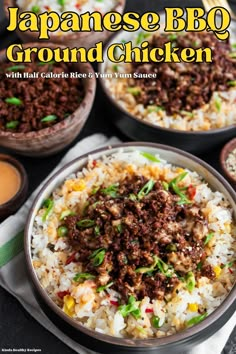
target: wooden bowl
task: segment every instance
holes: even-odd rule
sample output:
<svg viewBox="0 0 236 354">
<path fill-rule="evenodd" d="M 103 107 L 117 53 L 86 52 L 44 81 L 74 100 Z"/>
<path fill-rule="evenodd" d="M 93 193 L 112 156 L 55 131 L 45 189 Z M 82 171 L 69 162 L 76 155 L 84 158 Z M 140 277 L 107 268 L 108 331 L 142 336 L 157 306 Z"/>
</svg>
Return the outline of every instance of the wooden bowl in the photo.
<svg viewBox="0 0 236 354">
<path fill-rule="evenodd" d="M 222 150 L 220 156 L 220 160 L 221 168 L 224 174 L 229 181 L 230 181 L 234 188 L 236 188 L 236 178 L 233 177 L 229 172 L 226 166 L 226 161 L 229 154 L 231 152 L 235 149 L 236 149 L 236 138 L 234 138 L 225 145 Z"/>
<path fill-rule="evenodd" d="M 95 75 L 91 75 L 94 77 L 90 78 L 82 79 L 85 91 L 85 96 L 82 102 L 76 111 L 64 120 L 50 127 L 38 131 L 34 131 L 26 133 L 16 133 L 1 131 L 0 129 L 0 146 L 2 146 L 13 150 L 19 154 L 29 156 L 39 157 L 52 155 L 63 149 L 71 143 L 75 139 L 82 129 L 91 111 L 95 95 L 96 87 L 96 82 Z M 93 67 L 88 63 L 77 63 L 73 65 L 73 70 L 80 73 L 93 73 Z M 23 48 L 34 47 L 43 47 L 45 44 L 33 43 L 23 45 Z M 5 50 L 0 52 L 0 63 L 6 62 L 6 55 Z M 51 43 L 46 45 L 51 48 L 57 48 L 59 46 Z"/>
<path fill-rule="evenodd" d="M 0 205 L 0 221 L 17 211 L 26 199 L 28 188 L 28 178 L 25 170 L 23 166 L 19 161 L 12 157 L 8 155 L 2 154 L 0 154 L 0 161 L 3 161 L 8 163 L 12 165 L 19 171 L 21 179 L 21 184 L 19 189 L 17 193 L 10 200 L 5 203 Z"/>
<path fill-rule="evenodd" d="M 105 41 L 114 33 L 109 31 L 105 30 L 101 32 L 72 32 L 64 35 L 60 35 L 52 33 L 50 35 L 50 39 L 43 42 L 49 42 L 56 43 L 60 45 L 65 45 L 70 48 L 79 47 L 84 47 L 88 49 L 95 45 L 98 42 Z M 38 42 L 42 43 L 43 41 L 38 39 L 40 33 L 36 32 L 23 32 L 17 31 L 17 35 L 20 37 L 23 42 Z M 16 0 L 4 0 L 4 10 L 7 18 L 9 19 L 8 7 L 17 7 Z M 126 4 L 126 0 L 119 0 L 119 1 L 113 11 L 123 13 Z"/>
</svg>

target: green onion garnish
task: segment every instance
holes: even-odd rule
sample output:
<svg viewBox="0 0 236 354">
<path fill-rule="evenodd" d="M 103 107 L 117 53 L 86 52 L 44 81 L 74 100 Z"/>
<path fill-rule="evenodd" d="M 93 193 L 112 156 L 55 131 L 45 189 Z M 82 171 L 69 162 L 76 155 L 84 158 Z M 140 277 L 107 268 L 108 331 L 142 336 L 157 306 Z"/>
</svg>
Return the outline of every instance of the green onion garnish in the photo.
<svg viewBox="0 0 236 354">
<path fill-rule="evenodd" d="M 89 256 L 89 259 L 93 259 L 93 265 L 96 267 L 102 264 L 103 260 L 104 261 L 106 250 L 102 248 L 100 248 L 96 250 Z"/>
<path fill-rule="evenodd" d="M 43 207 L 47 209 L 46 210 L 42 218 L 43 223 L 44 222 L 46 221 L 54 206 L 54 204 L 53 200 L 49 199 L 46 199 L 43 204 Z"/>
<path fill-rule="evenodd" d="M 156 156 L 150 153 L 146 152 L 140 152 L 140 156 L 141 155 L 147 159 L 153 162 L 159 162 L 161 161 L 157 158 L 156 157 Z"/>
<path fill-rule="evenodd" d="M 48 65 L 52 65 L 56 63 L 53 59 L 52 61 L 46 62 L 38 62 L 38 64 L 36 65 L 41 66 Z"/>
<path fill-rule="evenodd" d="M 236 80 L 232 80 L 234 81 L 229 81 L 226 83 L 230 86 L 236 86 Z"/>
<path fill-rule="evenodd" d="M 193 272 L 188 272 L 186 276 L 186 286 L 187 288 L 190 292 L 194 290 L 192 289 L 194 289 L 196 284 L 195 277 Z"/>
<path fill-rule="evenodd" d="M 130 296 L 128 300 L 128 304 L 126 305 L 120 305 L 118 308 L 119 311 L 123 317 L 127 317 L 130 314 L 134 316 L 137 319 L 141 317 L 141 312 L 137 305 L 136 298 L 135 300 L 134 296 Z"/>
<path fill-rule="evenodd" d="M 208 315 L 206 311 L 205 313 L 199 316 L 194 317 L 191 319 L 187 321 L 187 325 L 188 327 L 191 326 L 195 325 L 199 323 L 204 320 L 207 316 Z"/>
<path fill-rule="evenodd" d="M 118 72 L 119 68 L 119 66 L 117 65 L 113 65 L 113 67 L 112 67 L 114 72 Z"/>
<path fill-rule="evenodd" d="M 22 105 L 23 101 L 18 98 L 14 97 L 9 97 L 11 98 L 6 98 L 5 101 L 6 103 L 19 106 Z"/>
<path fill-rule="evenodd" d="M 148 181 L 139 192 L 138 194 L 138 198 L 140 199 L 149 194 L 149 193 L 153 188 L 155 184 L 155 181 L 151 179 L 151 180 Z"/>
<path fill-rule="evenodd" d="M 65 226 L 60 226 L 57 231 L 59 237 L 63 237 L 67 236 L 68 232 L 68 228 Z"/>
<path fill-rule="evenodd" d="M 122 233 L 122 224 L 118 224 L 120 225 L 117 225 L 117 229 L 118 233 Z"/>
<path fill-rule="evenodd" d="M 69 210 L 66 210 L 62 212 L 60 216 L 60 220 L 64 220 L 67 216 L 71 216 L 75 215 L 75 213 Z"/>
<path fill-rule="evenodd" d="M 172 33 L 172 34 L 169 35 L 168 38 L 170 41 L 175 41 L 177 38 L 177 34 Z"/>
<path fill-rule="evenodd" d="M 34 5 L 33 7 L 32 5 L 31 11 L 35 13 L 36 14 L 38 14 L 40 11 L 40 7 L 36 5 Z"/>
<path fill-rule="evenodd" d="M 137 35 L 136 42 L 137 45 L 143 44 L 141 43 L 146 39 L 150 37 L 150 34 L 149 33 L 141 32 Z"/>
<path fill-rule="evenodd" d="M 83 219 L 85 220 L 81 220 L 77 222 L 77 226 L 82 228 L 86 228 L 93 227 L 95 225 L 95 221 L 88 219 Z"/>
<path fill-rule="evenodd" d="M 25 69 L 25 66 L 23 65 L 17 65 L 9 67 L 5 70 L 8 71 L 16 71 Z"/>
<path fill-rule="evenodd" d="M 96 236 L 100 235 L 100 228 L 97 224 L 94 229 L 94 232 Z"/>
<path fill-rule="evenodd" d="M 187 204 L 191 203 L 188 199 L 186 195 L 181 191 L 184 190 L 178 187 L 178 183 L 180 182 L 187 176 L 188 172 L 183 172 L 183 173 L 179 175 L 170 182 L 169 185 L 180 198 L 180 200 L 176 203 L 181 205 L 183 204 Z"/>
<path fill-rule="evenodd" d="M 89 279 L 94 279 L 95 277 L 95 276 L 89 273 L 77 273 L 73 279 L 75 281 L 79 281 L 80 279 L 91 280 Z"/>
<path fill-rule="evenodd" d="M 106 285 L 102 286 L 101 286 L 97 288 L 97 292 L 101 292 L 111 287 L 114 283 L 115 282 L 111 282 Z"/>
<path fill-rule="evenodd" d="M 129 87 L 126 89 L 128 90 L 126 91 L 134 96 L 138 96 L 141 92 L 141 88 L 137 87 Z"/>
<path fill-rule="evenodd" d="M 153 264 L 149 267 L 141 267 L 136 269 L 135 272 L 137 273 L 146 274 L 144 273 L 149 273 L 154 271 L 157 265 L 159 258 L 156 256 L 154 256 L 153 259 L 154 260 Z"/>
<path fill-rule="evenodd" d="M 204 242 L 204 245 L 208 244 L 210 240 L 214 237 L 214 233 L 213 232 L 208 234 L 207 234 L 206 238 Z"/>
<path fill-rule="evenodd" d="M 52 122 L 56 120 L 57 120 L 57 116 L 55 115 L 49 115 L 41 119 L 41 122 L 44 122 L 42 123 L 47 122 Z"/>
<path fill-rule="evenodd" d="M 160 328 L 161 327 L 160 324 L 160 318 L 157 316 L 152 316 L 151 321 L 152 326 L 155 328 Z"/>
<path fill-rule="evenodd" d="M 164 109 L 164 107 L 160 106 L 148 106 L 147 111 L 148 109 L 148 113 L 153 113 L 153 112 L 157 113 L 157 112 L 165 110 Z"/>
<path fill-rule="evenodd" d="M 6 123 L 6 128 L 9 129 L 16 129 L 19 124 L 19 121 L 11 121 Z"/>
<path fill-rule="evenodd" d="M 101 191 L 103 194 L 111 196 L 112 198 L 116 198 L 117 196 L 117 192 L 119 184 L 114 184 L 106 188 L 101 190 Z"/>
<path fill-rule="evenodd" d="M 216 94 L 215 101 L 215 106 L 218 112 L 222 111 L 221 110 L 222 105 L 222 101 L 220 97 L 217 95 Z"/>
</svg>

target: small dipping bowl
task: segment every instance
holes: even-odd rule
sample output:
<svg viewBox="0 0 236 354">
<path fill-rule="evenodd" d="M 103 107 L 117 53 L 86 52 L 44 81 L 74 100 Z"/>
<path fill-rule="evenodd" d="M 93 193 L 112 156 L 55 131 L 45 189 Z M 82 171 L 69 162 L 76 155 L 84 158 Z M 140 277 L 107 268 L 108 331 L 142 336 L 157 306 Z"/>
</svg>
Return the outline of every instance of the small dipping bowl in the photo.
<svg viewBox="0 0 236 354">
<path fill-rule="evenodd" d="M 234 151 L 234 155 L 236 155 L 236 138 L 235 138 L 231 140 L 223 147 L 223 148 L 221 152 L 220 159 L 221 168 L 224 174 L 229 181 L 230 181 L 234 188 L 236 188 L 236 157 L 235 160 L 235 165 L 234 162 L 233 158 L 232 156 L 231 166 L 234 164 L 234 169 L 235 171 L 233 176 L 232 172 L 231 174 L 227 166 L 227 161 L 230 156 Z"/>
<path fill-rule="evenodd" d="M 0 154 L 0 221 L 17 211 L 24 201 L 27 195 L 28 187 L 28 180 L 26 172 L 24 168 L 21 163 L 14 158 L 8 155 Z"/>
</svg>

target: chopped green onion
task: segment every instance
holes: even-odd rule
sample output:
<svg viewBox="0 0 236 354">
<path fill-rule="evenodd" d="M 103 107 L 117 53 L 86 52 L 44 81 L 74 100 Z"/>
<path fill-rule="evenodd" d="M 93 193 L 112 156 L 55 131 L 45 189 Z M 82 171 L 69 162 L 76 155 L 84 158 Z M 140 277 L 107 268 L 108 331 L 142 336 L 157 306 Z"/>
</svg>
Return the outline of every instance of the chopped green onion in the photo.
<svg viewBox="0 0 236 354">
<path fill-rule="evenodd" d="M 42 220 L 44 223 L 47 219 L 54 206 L 54 203 L 52 199 L 46 199 L 43 204 L 43 207 L 47 208 L 46 209 L 46 210 L 42 218 Z"/>
<path fill-rule="evenodd" d="M 137 200 L 137 198 L 134 193 L 131 193 L 128 197 L 130 200 L 135 201 Z"/>
<path fill-rule="evenodd" d="M 233 52 L 228 55 L 232 58 L 236 58 L 236 52 Z"/>
<path fill-rule="evenodd" d="M 118 224 L 120 225 L 117 225 L 117 229 L 118 233 L 122 233 L 122 224 Z"/>
<path fill-rule="evenodd" d="M 104 260 L 105 256 L 106 250 L 102 248 L 95 250 L 89 257 L 89 259 L 93 259 L 93 264 L 95 267 L 101 265 Z"/>
<path fill-rule="evenodd" d="M 236 49 L 236 43 L 232 43 L 234 44 L 231 44 L 231 47 L 234 49 Z"/>
<path fill-rule="evenodd" d="M 214 237 L 214 233 L 212 232 L 208 234 L 207 235 L 205 241 L 204 240 L 204 245 L 208 244 L 213 237 Z"/>
<path fill-rule="evenodd" d="M 92 195 L 96 194 L 100 187 L 96 187 L 91 190 L 91 195 Z"/>
<path fill-rule="evenodd" d="M 197 270 L 201 270 L 203 265 L 203 262 L 199 262 L 197 265 Z"/>
<path fill-rule="evenodd" d="M 23 65 L 17 65 L 9 67 L 5 70 L 8 71 L 16 71 L 25 69 L 25 66 Z"/>
<path fill-rule="evenodd" d="M 68 118 L 71 114 L 69 113 L 65 113 L 64 116 L 64 118 Z"/>
<path fill-rule="evenodd" d="M 157 265 L 161 273 L 165 275 L 167 277 L 172 277 L 173 273 L 173 268 L 167 264 L 159 258 L 157 256 Z"/>
<path fill-rule="evenodd" d="M 81 220 L 77 222 L 77 226 L 83 228 L 87 228 L 91 227 L 95 225 L 95 221 L 88 219 L 83 219 L 85 220 Z"/>
<path fill-rule="evenodd" d="M 191 326 L 195 325 L 199 323 L 204 320 L 207 316 L 208 315 L 206 311 L 204 314 L 194 317 L 191 319 L 187 321 L 187 325 L 188 327 Z"/>
<path fill-rule="evenodd" d="M 170 41 L 175 41 L 177 38 L 177 34 L 172 33 L 172 34 L 169 35 L 168 38 Z"/>
<path fill-rule="evenodd" d="M 11 121 L 6 123 L 6 128 L 9 129 L 16 129 L 19 124 L 19 121 Z"/>
<path fill-rule="evenodd" d="M 100 235 L 100 228 L 97 224 L 94 229 L 95 234 L 96 236 Z"/>
<path fill-rule="evenodd" d="M 149 194 L 149 193 L 153 188 L 155 184 L 155 181 L 151 179 L 151 180 L 148 181 L 139 192 L 138 194 L 138 198 L 140 199 Z"/>
<path fill-rule="evenodd" d="M 190 292 L 194 290 L 192 289 L 194 289 L 196 284 L 195 277 L 193 272 L 188 272 L 186 276 L 186 286 L 187 288 Z"/>
<path fill-rule="evenodd" d="M 121 305 L 118 307 L 118 311 L 120 312 L 123 317 L 127 317 L 130 314 L 134 316 L 137 319 L 141 317 L 141 312 L 137 305 L 137 304 L 136 300 L 134 296 L 130 296 L 128 300 L 128 304 L 126 305 Z"/>
<path fill-rule="evenodd" d="M 146 152 L 140 152 L 140 156 L 141 155 L 147 159 L 154 162 L 160 162 L 160 160 L 156 158 L 156 156 L 150 153 Z"/>
<path fill-rule="evenodd" d="M 57 232 L 59 237 L 63 237 L 67 236 L 68 232 L 68 228 L 65 226 L 61 226 L 59 227 Z"/>
<path fill-rule="evenodd" d="M 119 66 L 117 65 L 113 65 L 113 67 L 112 67 L 114 72 L 118 72 L 119 68 Z"/>
<path fill-rule="evenodd" d="M 170 182 L 169 185 L 180 198 L 180 200 L 176 203 L 181 205 L 183 204 L 187 204 L 192 203 L 188 200 L 187 196 L 180 190 L 184 190 L 178 187 L 178 183 L 180 182 L 187 176 L 188 172 L 183 172 L 183 173 L 179 175 Z"/>
<path fill-rule="evenodd" d="M 101 191 L 103 194 L 111 196 L 112 198 L 116 198 L 117 196 L 117 192 L 119 184 L 114 184 L 112 185 L 107 188 L 101 190 Z"/>
<path fill-rule="evenodd" d="M 216 94 L 215 102 L 215 106 L 218 112 L 222 111 L 221 110 L 222 105 L 222 101 L 220 97 L 217 95 Z"/>
<path fill-rule="evenodd" d="M 56 63 L 53 59 L 52 61 L 46 62 L 40 62 L 36 65 L 41 66 L 48 65 L 52 65 Z"/>
<path fill-rule="evenodd" d="M 127 92 L 133 95 L 133 96 L 137 96 L 140 95 L 141 91 L 141 88 L 137 87 L 128 87 L 127 90 Z"/>
<path fill-rule="evenodd" d="M 6 103 L 19 106 L 23 104 L 22 100 L 18 99 L 20 98 L 13 97 L 9 97 L 11 98 L 6 98 L 5 101 Z"/>
<path fill-rule="evenodd" d="M 168 191 L 169 189 L 169 184 L 167 182 L 163 181 L 162 183 L 164 190 Z"/>
<path fill-rule="evenodd" d="M 227 84 L 230 86 L 236 86 L 236 80 L 232 81 L 228 81 Z"/>
<path fill-rule="evenodd" d="M 77 273 L 73 279 L 75 281 L 79 281 L 80 279 L 91 280 L 89 279 L 94 279 L 95 277 L 95 276 L 89 273 Z"/>
<path fill-rule="evenodd" d="M 155 269 L 159 260 L 157 256 L 155 256 L 153 257 L 154 263 L 149 267 L 141 267 L 136 269 L 135 272 L 138 273 L 144 274 L 147 273 L 153 272 Z"/>
<path fill-rule="evenodd" d="M 224 268 L 231 268 L 234 264 L 236 261 L 234 261 L 236 260 L 232 261 L 226 264 L 221 266 L 222 270 Z"/>
<path fill-rule="evenodd" d="M 173 252 L 176 252 L 177 250 L 177 246 L 174 244 L 169 244 L 168 246 L 167 244 L 166 250 Z"/>
<path fill-rule="evenodd" d="M 38 14 L 40 11 L 40 7 L 36 5 L 34 5 L 33 7 L 32 5 L 31 11 L 35 13 L 36 14 Z"/>
<path fill-rule="evenodd" d="M 97 288 L 97 292 L 101 292 L 111 287 L 114 283 L 115 282 L 111 282 L 106 285 L 102 286 L 101 286 Z"/>
<path fill-rule="evenodd" d="M 181 109 L 180 114 L 188 116 L 191 118 L 195 117 L 193 116 L 195 115 L 191 112 L 185 111 L 186 110 L 182 110 Z"/>
<path fill-rule="evenodd" d="M 156 113 L 160 111 L 162 111 L 165 109 L 161 106 L 148 106 L 147 111 L 148 109 L 148 113 L 156 112 Z"/>
<path fill-rule="evenodd" d="M 69 210 L 66 210 L 62 212 L 60 216 L 60 220 L 64 220 L 67 216 L 74 216 L 75 214 L 75 213 Z"/>
<path fill-rule="evenodd" d="M 137 35 L 136 42 L 137 45 L 143 44 L 141 43 L 146 39 L 150 37 L 150 34 L 149 33 L 141 32 Z"/>
<path fill-rule="evenodd" d="M 155 328 L 160 328 L 161 327 L 160 324 L 160 318 L 157 316 L 152 316 L 151 321 L 152 326 Z"/>
<path fill-rule="evenodd" d="M 57 0 L 58 4 L 62 6 L 66 5 L 65 4 L 65 0 Z"/>
<path fill-rule="evenodd" d="M 44 122 L 42 123 L 47 122 L 51 122 L 57 120 L 57 116 L 55 115 L 49 115 L 41 119 L 41 122 Z"/>
</svg>

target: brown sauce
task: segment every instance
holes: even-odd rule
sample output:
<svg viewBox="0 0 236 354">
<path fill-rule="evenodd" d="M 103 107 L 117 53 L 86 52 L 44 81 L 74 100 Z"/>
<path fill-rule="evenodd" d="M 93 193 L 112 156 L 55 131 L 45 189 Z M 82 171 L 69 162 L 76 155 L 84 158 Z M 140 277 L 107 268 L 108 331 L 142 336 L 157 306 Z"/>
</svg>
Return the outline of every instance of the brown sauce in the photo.
<svg viewBox="0 0 236 354">
<path fill-rule="evenodd" d="M 1 205 L 7 202 L 13 198 L 19 190 L 20 189 L 21 181 L 21 177 L 19 172 L 14 166 L 9 163 L 4 161 L 0 161 L 0 205 Z"/>
</svg>

